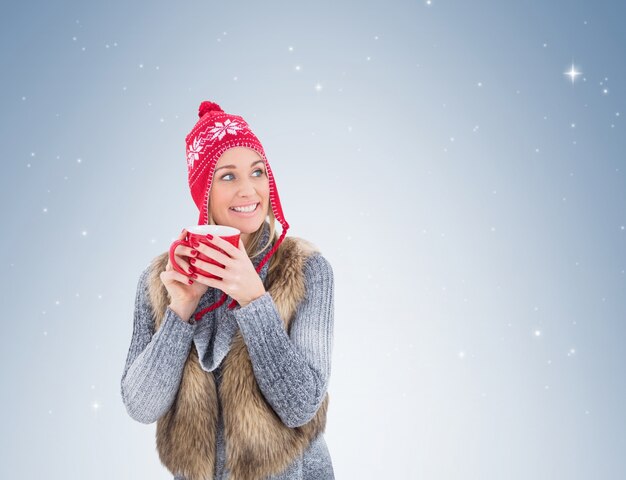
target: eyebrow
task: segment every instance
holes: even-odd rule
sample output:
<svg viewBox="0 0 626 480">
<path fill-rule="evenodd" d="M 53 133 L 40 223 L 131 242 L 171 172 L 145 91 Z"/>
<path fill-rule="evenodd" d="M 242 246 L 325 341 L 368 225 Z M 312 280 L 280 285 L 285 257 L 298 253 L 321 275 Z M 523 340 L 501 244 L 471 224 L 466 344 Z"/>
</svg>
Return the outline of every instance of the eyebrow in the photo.
<svg viewBox="0 0 626 480">
<path fill-rule="evenodd" d="M 226 168 L 231 168 L 236 169 L 236 166 L 234 165 L 226 165 L 215 169 L 214 173 L 221 169 Z M 260 160 L 254 161 L 251 165 L 251 167 L 258 163 L 263 163 L 263 161 L 261 158 Z"/>
</svg>

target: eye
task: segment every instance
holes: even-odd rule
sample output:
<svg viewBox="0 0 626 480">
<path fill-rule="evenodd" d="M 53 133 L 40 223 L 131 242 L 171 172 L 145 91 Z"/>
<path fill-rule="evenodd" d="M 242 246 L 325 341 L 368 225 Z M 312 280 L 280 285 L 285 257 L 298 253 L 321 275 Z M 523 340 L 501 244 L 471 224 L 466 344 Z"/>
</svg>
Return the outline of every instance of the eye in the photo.
<svg viewBox="0 0 626 480">
<path fill-rule="evenodd" d="M 260 174 L 255 176 L 259 177 L 262 176 L 265 174 L 264 170 L 259 168 L 260 169 L 256 169 L 253 173 L 255 174 L 258 172 L 260 172 Z M 234 175 L 232 173 L 227 173 L 220 177 L 221 180 L 231 180 L 225 177 L 232 176 Z"/>
</svg>

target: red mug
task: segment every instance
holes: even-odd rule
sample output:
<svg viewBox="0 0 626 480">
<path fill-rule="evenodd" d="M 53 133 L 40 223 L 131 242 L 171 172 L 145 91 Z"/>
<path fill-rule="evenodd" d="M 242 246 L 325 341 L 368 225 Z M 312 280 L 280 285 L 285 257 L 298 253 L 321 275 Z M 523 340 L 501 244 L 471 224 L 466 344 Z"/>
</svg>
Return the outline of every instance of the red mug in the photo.
<svg viewBox="0 0 626 480">
<path fill-rule="evenodd" d="M 206 236 L 208 234 L 222 238 L 238 248 L 240 236 L 240 232 L 237 228 L 221 225 L 194 225 L 185 229 L 187 233 L 184 239 L 174 241 L 171 245 L 169 251 L 169 257 L 172 267 L 177 271 L 186 276 L 190 276 L 175 262 L 175 250 L 178 245 L 182 245 L 193 248 L 192 244 L 196 241 L 204 244 L 224 254 L 228 255 L 225 251 L 212 244 Z M 192 265 L 189 265 L 191 273 L 199 273 L 210 278 L 216 278 L 221 280 L 221 277 L 216 276 Z M 217 265 L 223 268 L 225 266 L 198 251 L 198 255 L 195 258 Z"/>
</svg>

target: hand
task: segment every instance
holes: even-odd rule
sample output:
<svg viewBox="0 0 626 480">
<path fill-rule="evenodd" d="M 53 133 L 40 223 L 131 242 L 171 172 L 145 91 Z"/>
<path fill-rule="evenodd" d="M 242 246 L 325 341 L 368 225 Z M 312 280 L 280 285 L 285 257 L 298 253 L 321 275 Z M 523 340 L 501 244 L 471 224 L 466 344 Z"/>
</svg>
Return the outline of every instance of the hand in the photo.
<svg viewBox="0 0 626 480">
<path fill-rule="evenodd" d="M 193 306 L 194 311 L 201 298 L 207 290 L 207 286 L 199 283 L 173 269 L 170 260 L 168 260 L 165 271 L 161 272 L 160 277 L 169 294 L 171 299 L 171 303 L 182 306 L 184 305 L 189 307 Z M 175 250 L 175 259 L 184 271 L 190 272 L 189 263 L 183 256 L 193 258 L 192 249 L 183 245 L 178 245 Z M 183 239 L 187 232 L 183 230 L 177 239 Z M 191 279 L 191 284 L 188 283 Z"/>
<path fill-rule="evenodd" d="M 265 294 L 264 285 L 246 251 L 243 242 L 240 237 L 238 248 L 218 236 L 209 237 L 212 244 L 227 253 L 222 253 L 211 247 L 201 243 L 196 249 L 225 267 L 215 265 L 196 258 L 193 266 L 217 276 L 221 279 L 210 278 L 196 271 L 197 277 L 196 282 L 221 290 L 239 303 L 242 307 Z"/>
</svg>

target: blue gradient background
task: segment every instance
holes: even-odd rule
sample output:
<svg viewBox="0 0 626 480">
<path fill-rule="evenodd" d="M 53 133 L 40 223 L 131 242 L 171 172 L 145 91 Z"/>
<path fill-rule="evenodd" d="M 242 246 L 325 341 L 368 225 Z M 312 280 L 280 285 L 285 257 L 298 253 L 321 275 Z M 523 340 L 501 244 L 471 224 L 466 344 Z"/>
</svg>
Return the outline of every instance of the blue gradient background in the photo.
<svg viewBox="0 0 626 480">
<path fill-rule="evenodd" d="M 291 233 L 312 240 L 333 264 L 336 284 L 335 335 L 327 439 L 338 479 L 626 479 L 625 428 L 626 221 L 624 3 L 615 1 L 434 1 L 388 2 L 15 2 L 3 5 L 0 33 L 2 71 L 0 92 L 3 323 L 0 478 L 96 479 L 171 479 L 155 451 L 155 425 L 142 425 L 127 417 L 118 388 L 131 336 L 134 298 L 139 274 L 198 215 L 187 188 L 184 137 L 195 123 L 198 104 L 207 98 L 247 120 L 262 141 L 274 172 Z M 574 83 L 563 73 L 574 63 L 582 73 Z"/>
</svg>

